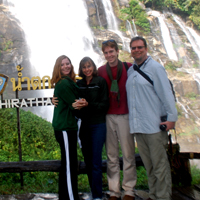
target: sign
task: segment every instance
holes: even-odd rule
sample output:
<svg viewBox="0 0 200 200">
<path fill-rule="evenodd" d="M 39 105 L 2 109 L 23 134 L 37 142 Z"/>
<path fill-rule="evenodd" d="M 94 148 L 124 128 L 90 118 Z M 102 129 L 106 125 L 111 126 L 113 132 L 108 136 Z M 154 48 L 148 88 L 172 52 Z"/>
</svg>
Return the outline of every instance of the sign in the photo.
<svg viewBox="0 0 200 200">
<path fill-rule="evenodd" d="M 28 98 L 24 99 L 26 98 L 20 99 L 10 99 L 0 100 L 0 109 L 5 108 L 12 108 L 16 107 L 19 108 L 26 107 L 45 106 L 49 106 L 53 105 L 51 101 L 52 101 L 52 97 L 41 97 L 39 98 Z"/>
<path fill-rule="evenodd" d="M 53 89 L 51 86 L 51 80 L 49 76 L 45 76 L 41 78 L 38 76 L 30 78 L 28 77 L 22 77 L 22 72 L 23 68 L 19 65 L 17 66 L 16 66 L 18 73 L 18 79 L 12 78 L 11 79 L 13 90 L 14 91 L 30 90 Z M 52 106 L 52 97 L 44 97 L 40 98 L 28 98 L 20 99 L 18 98 L 14 99 L 10 99 L 0 100 L 0 109 L 5 108 L 11 108 L 15 107 L 19 108 L 24 107 L 46 106 Z M 2 94 L 7 84 L 9 77 L 5 75 L 1 74 L 0 75 L 0 94 Z M 81 79 L 80 77 L 76 77 L 76 79 Z"/>
<path fill-rule="evenodd" d="M 17 68 L 18 74 L 18 80 L 15 80 L 15 78 L 11 78 L 12 85 L 13 87 L 13 91 L 32 90 L 51 89 L 51 85 L 50 78 L 49 76 L 45 76 L 41 79 L 39 76 L 30 78 L 28 77 L 22 77 L 22 72 L 21 72 L 24 68 L 19 65 L 15 68 Z M 5 108 L 13 108 L 15 107 L 20 108 L 25 107 L 44 106 L 49 106 L 54 105 L 51 103 L 52 97 L 44 97 L 40 98 L 28 98 L 18 99 L 20 98 L 0 100 L 0 109 Z M 5 75 L 1 74 L 0 75 L 0 94 L 3 94 L 3 92 L 7 84 L 9 77 Z"/>
<path fill-rule="evenodd" d="M 0 94 L 2 94 L 5 89 L 8 82 L 9 77 L 3 74 L 0 74 Z"/>
</svg>

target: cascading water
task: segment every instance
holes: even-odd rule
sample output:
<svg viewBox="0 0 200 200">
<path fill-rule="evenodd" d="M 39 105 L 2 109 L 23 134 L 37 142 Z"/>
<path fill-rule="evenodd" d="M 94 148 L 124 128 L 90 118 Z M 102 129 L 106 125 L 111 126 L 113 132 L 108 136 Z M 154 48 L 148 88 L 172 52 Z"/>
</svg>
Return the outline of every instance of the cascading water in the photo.
<svg viewBox="0 0 200 200">
<path fill-rule="evenodd" d="M 176 29 L 173 24 L 174 23 L 172 23 L 167 20 L 166 19 L 166 24 L 170 33 L 171 38 L 174 45 L 173 46 L 176 51 L 178 58 L 178 60 L 182 62 L 182 66 L 187 67 L 191 66 L 189 64 L 189 62 L 190 62 L 188 57 L 187 56 L 186 47 L 182 42 L 178 34 Z M 172 16 L 172 13 L 165 13 L 169 16 Z"/>
<path fill-rule="evenodd" d="M 187 37 L 192 46 L 192 47 L 198 56 L 200 60 L 200 46 L 199 39 L 200 37 L 196 34 L 195 36 L 195 31 L 194 31 L 190 28 L 185 26 L 184 22 L 177 16 L 173 15 L 173 17 L 175 21 L 180 27 L 183 31 Z M 194 34 L 194 38 L 191 34 L 191 33 Z"/>
<path fill-rule="evenodd" d="M 137 28 L 136 28 L 134 20 L 132 20 L 133 27 L 134 35 L 137 36 L 138 35 L 137 32 Z"/>
<path fill-rule="evenodd" d="M 199 58 L 200 60 L 200 36 L 198 36 L 196 32 L 191 28 L 186 26 L 184 22 L 177 16 L 173 15 L 173 17 L 175 21 L 180 27 L 187 37 L 188 40 L 191 44 L 191 46 Z M 200 74 L 199 69 L 196 69 L 193 68 L 189 69 L 185 69 L 185 71 L 193 76 L 194 80 L 198 83 L 199 87 L 199 91 L 200 89 Z M 191 111 L 192 112 L 194 117 L 195 117 L 198 122 L 199 120 L 199 118 Z"/>
<path fill-rule="evenodd" d="M 7 0 L 7 3 L 12 14 L 20 21 L 20 25 L 25 33 L 27 43 L 30 49 L 30 60 L 31 64 L 39 73 L 40 78 L 46 75 L 51 77 L 54 65 L 57 58 L 61 55 L 66 55 L 70 58 L 75 69 L 75 73 L 78 73 L 79 61 L 85 56 L 91 57 L 98 66 L 102 64 L 100 56 L 93 51 L 93 46 L 97 46 L 94 40 L 93 35 L 88 24 L 88 18 L 85 0 L 78 0 L 74 1 L 68 0 L 59 0 L 55 2 L 46 0 L 43 0 L 38 3 L 33 0 Z M 50 122 L 53 116 L 52 111 L 52 107 L 50 107 L 43 109 L 36 107 L 33 112 L 45 118 Z M 42 96 L 53 96 L 53 90 L 44 90 Z M 37 95 L 36 91 L 34 95 Z"/>
<path fill-rule="evenodd" d="M 107 22 L 108 24 L 108 29 L 113 30 L 118 30 L 118 26 L 117 21 L 114 14 L 112 6 L 110 0 L 102 0 L 102 4 L 103 3 L 106 15 Z"/>
<path fill-rule="evenodd" d="M 126 23 L 126 27 L 131 37 L 134 37 L 134 33 L 131 26 L 130 22 L 127 20 Z"/>
<path fill-rule="evenodd" d="M 133 19 L 132 21 L 132 25 L 131 26 L 131 24 L 127 19 L 126 24 L 126 29 L 129 31 L 131 38 L 137 36 L 137 30 Z M 132 26 L 133 25 L 133 28 L 132 30 Z"/>
<path fill-rule="evenodd" d="M 172 60 L 178 61 L 178 60 L 175 50 L 174 50 L 170 35 L 168 27 L 167 27 L 165 22 L 164 15 L 163 16 L 160 12 L 156 11 L 149 11 L 147 14 L 150 16 L 151 15 L 158 18 L 159 22 L 162 35 L 164 45 L 169 58 Z"/>
<path fill-rule="evenodd" d="M 97 17 L 99 22 L 99 26 L 102 27 L 102 25 L 99 15 L 99 10 L 98 12 L 99 8 L 98 10 L 98 3 L 97 5 L 96 0 L 94 0 L 95 6 L 97 7 L 96 12 L 97 10 Z"/>
<path fill-rule="evenodd" d="M 75 72 L 78 73 L 78 68 L 80 60 L 85 56 L 90 56 L 95 62 L 97 65 L 100 62 L 99 57 L 93 50 L 94 40 L 93 35 L 87 22 L 88 18 L 86 6 L 83 0 L 69 1 L 71 0 L 58 0 L 56 3 L 51 1 L 46 0 L 40 1 L 39 5 L 33 0 L 29 1 L 25 0 L 11 0 L 7 1 L 14 5 L 9 7 L 11 11 L 15 16 L 16 18 L 20 20 L 21 25 L 26 35 L 26 39 L 28 44 L 30 48 L 31 54 L 30 59 L 31 63 L 39 72 L 40 76 L 49 75 L 51 76 L 56 58 L 61 55 L 67 55 L 71 60 L 75 68 Z"/>
<path fill-rule="evenodd" d="M 108 25 L 108 29 L 113 32 L 117 34 L 121 39 L 123 44 L 123 50 L 130 52 L 130 46 L 129 48 L 130 39 L 123 36 L 121 32 L 119 31 L 117 21 L 113 11 L 112 5 L 110 1 L 111 0 L 102 0 L 103 5 L 105 10 L 106 17 Z"/>
<path fill-rule="evenodd" d="M 190 32 L 195 41 L 197 48 L 197 53 L 200 58 L 200 37 L 192 28 L 188 27 L 187 28 Z"/>
</svg>

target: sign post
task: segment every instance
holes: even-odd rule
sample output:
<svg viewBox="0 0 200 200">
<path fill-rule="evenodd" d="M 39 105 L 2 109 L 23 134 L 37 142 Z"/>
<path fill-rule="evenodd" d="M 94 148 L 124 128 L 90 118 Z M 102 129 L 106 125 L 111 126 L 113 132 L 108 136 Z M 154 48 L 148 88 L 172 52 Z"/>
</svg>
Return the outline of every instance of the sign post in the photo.
<svg viewBox="0 0 200 200">
<path fill-rule="evenodd" d="M 32 77 L 31 79 L 28 77 L 22 77 L 22 72 L 23 68 L 19 65 L 15 68 L 17 68 L 18 74 L 18 80 L 15 80 L 15 78 L 11 78 L 12 85 L 13 87 L 13 91 L 15 91 L 15 99 L 7 99 L 3 100 L 3 91 L 5 90 L 9 77 L 3 74 L 0 74 L 0 92 L 1 96 L 0 105 L 0 109 L 3 108 L 12 108 L 16 107 L 17 115 L 17 119 L 18 139 L 18 146 L 19 162 L 22 162 L 22 153 L 21 136 L 20 115 L 20 108 L 25 107 L 41 106 L 45 106 L 52 105 L 51 101 L 52 97 L 32 98 L 20 99 L 19 96 L 19 91 L 26 90 L 26 91 L 31 90 L 51 89 L 50 77 L 49 76 L 45 76 L 41 79 L 40 77 Z M 21 187 L 23 187 L 24 183 L 23 178 L 23 172 L 20 172 Z"/>
</svg>

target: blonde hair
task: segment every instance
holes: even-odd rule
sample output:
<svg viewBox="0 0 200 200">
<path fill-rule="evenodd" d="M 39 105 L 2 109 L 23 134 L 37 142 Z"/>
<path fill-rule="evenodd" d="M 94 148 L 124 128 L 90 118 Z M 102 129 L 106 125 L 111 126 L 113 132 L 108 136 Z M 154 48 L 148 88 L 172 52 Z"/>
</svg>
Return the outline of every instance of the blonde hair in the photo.
<svg viewBox="0 0 200 200">
<path fill-rule="evenodd" d="M 54 86 L 55 86 L 55 85 L 58 81 L 62 79 L 61 68 L 61 64 L 63 59 L 67 58 L 69 61 L 71 65 L 71 70 L 68 76 L 70 78 L 75 82 L 76 82 L 74 70 L 74 68 L 72 64 L 70 59 L 67 56 L 63 55 L 58 57 L 54 66 L 54 69 L 52 74 L 51 85 Z"/>
</svg>

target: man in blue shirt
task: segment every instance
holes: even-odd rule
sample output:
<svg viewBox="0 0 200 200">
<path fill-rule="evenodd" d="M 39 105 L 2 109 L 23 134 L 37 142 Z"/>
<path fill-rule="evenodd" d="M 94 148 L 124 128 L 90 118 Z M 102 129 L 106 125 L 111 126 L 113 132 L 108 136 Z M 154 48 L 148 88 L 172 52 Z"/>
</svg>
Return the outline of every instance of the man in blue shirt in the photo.
<svg viewBox="0 0 200 200">
<path fill-rule="evenodd" d="M 147 171 L 149 190 L 149 196 L 148 200 L 169 200 L 171 195 L 171 173 L 166 151 L 168 140 L 168 136 L 167 131 L 174 128 L 177 117 L 177 110 L 176 110 L 174 98 L 168 78 L 164 67 L 147 55 L 147 44 L 145 39 L 139 36 L 132 38 L 130 43 L 131 53 L 132 57 L 135 59 L 133 67 L 130 67 L 128 71 L 128 77 L 126 85 L 127 95 L 128 99 L 129 117 L 130 133 L 135 134 L 140 155 Z M 152 84 L 134 69 L 134 64 L 149 77 L 153 84 Z M 160 116 L 167 116 L 166 122 L 161 122 Z M 163 131 L 160 130 L 160 125 L 165 125 L 166 129 Z"/>
</svg>

